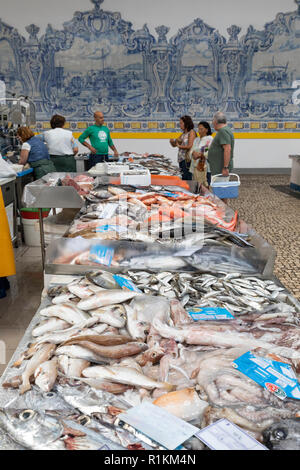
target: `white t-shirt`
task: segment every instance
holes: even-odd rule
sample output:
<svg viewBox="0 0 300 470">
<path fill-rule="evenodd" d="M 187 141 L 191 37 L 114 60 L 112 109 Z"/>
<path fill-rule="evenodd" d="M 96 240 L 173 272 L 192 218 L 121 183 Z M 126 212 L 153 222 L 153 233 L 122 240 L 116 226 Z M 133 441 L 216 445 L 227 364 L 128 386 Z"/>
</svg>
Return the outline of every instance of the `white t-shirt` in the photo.
<svg viewBox="0 0 300 470">
<path fill-rule="evenodd" d="M 197 137 L 194 141 L 192 151 L 200 151 L 201 147 L 207 147 L 209 148 L 213 139 L 214 138 L 210 135 L 211 136 L 207 136 L 201 137 L 203 138 Z M 191 164 L 192 169 L 190 169 L 191 173 L 197 164 L 197 161 L 195 161 L 192 157 Z M 210 172 L 210 167 L 208 162 L 206 159 L 207 168 L 207 172 Z"/>
<path fill-rule="evenodd" d="M 47 144 L 49 153 L 51 155 L 55 155 L 59 156 L 66 155 L 73 155 L 73 148 L 77 146 L 74 138 L 71 131 L 60 128 L 55 128 L 44 133 L 44 142 Z"/>
</svg>

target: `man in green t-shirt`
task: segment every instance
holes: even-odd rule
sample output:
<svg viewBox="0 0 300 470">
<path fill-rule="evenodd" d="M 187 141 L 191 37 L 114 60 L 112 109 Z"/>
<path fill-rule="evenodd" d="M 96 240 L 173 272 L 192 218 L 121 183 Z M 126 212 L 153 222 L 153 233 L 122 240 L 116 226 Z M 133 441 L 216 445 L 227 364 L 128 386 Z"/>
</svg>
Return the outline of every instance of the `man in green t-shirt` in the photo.
<svg viewBox="0 0 300 470">
<path fill-rule="evenodd" d="M 217 112 L 213 119 L 213 126 L 217 133 L 212 142 L 209 148 L 208 153 L 208 160 L 212 176 L 217 174 L 221 174 L 225 177 L 229 176 L 230 171 L 232 171 L 233 167 L 234 141 L 234 136 L 231 130 L 227 124 L 227 120 L 225 114 L 221 112 Z"/>
<path fill-rule="evenodd" d="M 86 147 L 91 151 L 89 165 L 90 168 L 100 162 L 107 161 L 108 159 L 108 152 L 109 146 L 114 152 L 114 156 L 118 158 L 119 154 L 112 141 L 109 130 L 104 124 L 104 116 L 102 112 L 96 111 L 94 115 L 95 124 L 89 127 L 80 135 L 78 139 L 80 143 Z M 85 140 L 89 137 L 90 143 Z"/>
</svg>

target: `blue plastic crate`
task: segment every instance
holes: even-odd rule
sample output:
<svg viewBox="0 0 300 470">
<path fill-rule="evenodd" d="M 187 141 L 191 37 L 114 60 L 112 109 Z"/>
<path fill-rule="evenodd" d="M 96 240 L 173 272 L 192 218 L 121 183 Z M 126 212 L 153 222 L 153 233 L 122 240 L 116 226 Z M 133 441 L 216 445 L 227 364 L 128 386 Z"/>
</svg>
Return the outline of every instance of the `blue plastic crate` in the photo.
<svg viewBox="0 0 300 470">
<path fill-rule="evenodd" d="M 218 177 L 219 178 L 224 176 L 221 174 L 216 175 L 212 176 L 211 186 L 213 194 L 214 194 L 221 199 L 233 198 L 237 198 L 239 194 L 240 179 L 238 175 L 236 174 L 230 173 L 229 175 L 229 181 L 218 181 Z M 231 181 L 230 178 L 231 176 L 235 176 L 237 179 L 237 181 Z"/>
</svg>

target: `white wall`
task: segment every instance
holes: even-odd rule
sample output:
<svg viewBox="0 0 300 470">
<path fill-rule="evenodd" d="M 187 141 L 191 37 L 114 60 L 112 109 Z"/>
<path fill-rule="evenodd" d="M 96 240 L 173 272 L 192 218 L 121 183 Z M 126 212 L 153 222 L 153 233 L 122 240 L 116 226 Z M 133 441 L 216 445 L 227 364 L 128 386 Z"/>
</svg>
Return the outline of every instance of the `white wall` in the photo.
<svg viewBox="0 0 300 470">
<path fill-rule="evenodd" d="M 124 20 L 132 22 L 134 29 L 141 28 L 146 23 L 153 34 L 156 27 L 163 24 L 170 27 L 169 37 L 175 34 L 179 28 L 186 26 L 192 22 L 198 17 L 211 26 L 216 28 L 222 34 L 228 38 L 227 28 L 233 24 L 243 27 L 241 34 L 245 33 L 250 23 L 257 29 L 263 28 L 264 24 L 273 20 L 278 12 L 287 12 L 297 10 L 294 0 L 235 0 L 228 0 L 224 1 L 218 0 L 187 0 L 183 1 L 175 0 L 104 0 L 102 6 L 103 10 L 120 12 Z M 42 33 L 49 22 L 55 27 L 60 28 L 64 22 L 70 20 L 76 10 L 81 11 L 91 10 L 93 6 L 90 0 L 22 0 L 9 0 L 1 3 L 1 17 L 3 21 L 18 28 L 20 32 L 26 35 L 25 26 L 34 23 L 41 27 Z"/>
<path fill-rule="evenodd" d="M 300 139 L 236 139 L 235 142 L 235 151 L 234 166 L 239 169 L 248 168 L 291 168 L 291 160 L 288 156 L 291 154 L 300 154 Z M 139 153 L 155 153 L 162 154 L 169 158 L 176 164 L 177 160 L 177 150 L 170 147 L 168 139 L 114 139 L 114 143 L 120 154 L 125 151 Z M 79 143 L 79 153 L 86 153 L 88 150 Z"/>
</svg>

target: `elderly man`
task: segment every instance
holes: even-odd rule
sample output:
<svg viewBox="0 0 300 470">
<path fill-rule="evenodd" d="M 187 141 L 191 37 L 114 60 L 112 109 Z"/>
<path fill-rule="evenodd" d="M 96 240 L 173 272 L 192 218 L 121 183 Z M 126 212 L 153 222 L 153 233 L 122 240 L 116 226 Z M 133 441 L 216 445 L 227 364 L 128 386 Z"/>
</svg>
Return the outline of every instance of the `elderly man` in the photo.
<svg viewBox="0 0 300 470">
<path fill-rule="evenodd" d="M 81 144 L 88 148 L 91 152 L 89 166 L 90 168 L 100 162 L 107 161 L 108 159 L 108 151 L 109 147 L 113 150 L 114 156 L 118 157 L 119 154 L 112 141 L 109 130 L 104 124 L 104 117 L 102 112 L 98 111 L 94 113 L 95 124 L 89 127 L 80 135 L 78 139 Z M 89 137 L 90 143 L 85 140 Z"/>
<path fill-rule="evenodd" d="M 232 171 L 233 165 L 234 143 L 234 136 L 231 130 L 227 124 L 227 120 L 225 114 L 221 112 L 217 112 L 214 116 L 213 121 L 213 126 L 217 133 L 212 142 L 209 148 L 208 153 L 208 160 L 212 176 L 217 174 L 221 174 L 225 177 L 229 176 L 230 171 Z M 223 199 L 224 202 L 227 203 L 227 199 Z"/>
</svg>

